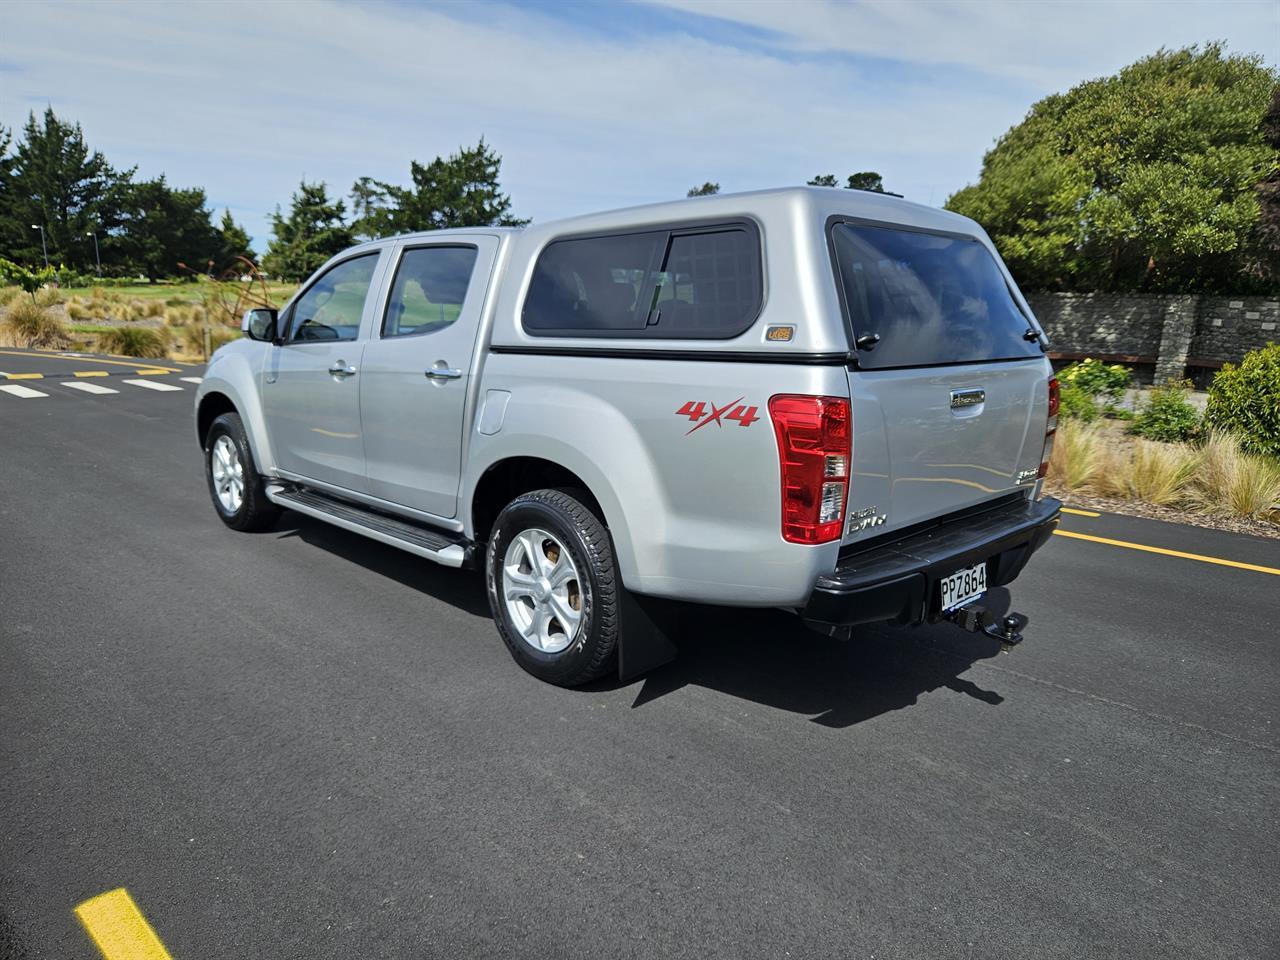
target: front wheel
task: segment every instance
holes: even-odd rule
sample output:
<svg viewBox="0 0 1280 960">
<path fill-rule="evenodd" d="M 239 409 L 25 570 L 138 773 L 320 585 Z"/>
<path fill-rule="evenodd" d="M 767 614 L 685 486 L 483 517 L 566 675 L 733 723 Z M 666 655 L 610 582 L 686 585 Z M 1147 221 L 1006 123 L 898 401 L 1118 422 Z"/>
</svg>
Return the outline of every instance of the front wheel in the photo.
<svg viewBox="0 0 1280 960">
<path fill-rule="evenodd" d="M 533 676 L 560 686 L 576 686 L 600 677 L 614 666 L 619 632 L 619 581 L 609 533 L 598 517 L 569 490 L 545 489 L 521 495 L 505 507 L 495 522 L 486 553 L 486 578 L 491 608 L 499 632 L 515 660 Z"/>
<path fill-rule="evenodd" d="M 205 450 L 206 476 L 211 497 L 218 515 L 227 526 L 240 531 L 255 531 L 267 529 L 275 522 L 280 509 L 266 498 L 263 480 L 256 470 L 247 436 L 240 418 L 237 413 L 225 413 L 215 419 L 206 435 Z"/>
</svg>

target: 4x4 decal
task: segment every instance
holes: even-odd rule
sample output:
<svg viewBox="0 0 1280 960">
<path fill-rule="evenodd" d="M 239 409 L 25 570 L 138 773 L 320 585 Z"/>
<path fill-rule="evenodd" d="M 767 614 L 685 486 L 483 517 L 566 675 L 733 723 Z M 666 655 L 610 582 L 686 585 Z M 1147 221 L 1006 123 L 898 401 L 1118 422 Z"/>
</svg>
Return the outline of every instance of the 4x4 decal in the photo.
<svg viewBox="0 0 1280 960">
<path fill-rule="evenodd" d="M 742 427 L 747 427 L 761 418 L 757 414 L 757 406 L 746 406 L 741 403 L 743 396 L 718 407 L 713 403 L 709 404 L 704 401 L 688 401 L 676 411 L 676 415 L 686 416 L 690 421 L 699 421 L 687 431 L 686 436 L 713 422 L 718 426 L 723 426 L 722 418 L 735 421 Z M 711 408 L 709 413 L 705 410 L 709 405 Z"/>
</svg>

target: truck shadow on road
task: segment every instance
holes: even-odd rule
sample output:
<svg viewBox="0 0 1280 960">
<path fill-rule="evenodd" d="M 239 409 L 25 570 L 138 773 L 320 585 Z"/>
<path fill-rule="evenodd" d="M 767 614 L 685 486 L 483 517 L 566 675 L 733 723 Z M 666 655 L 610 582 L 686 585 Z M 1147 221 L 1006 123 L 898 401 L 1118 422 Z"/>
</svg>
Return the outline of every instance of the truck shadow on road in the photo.
<svg viewBox="0 0 1280 960">
<path fill-rule="evenodd" d="M 920 697 L 944 688 L 996 707 L 1005 698 L 961 676 L 976 662 L 999 655 L 1001 644 L 983 635 L 965 633 L 948 624 L 914 627 L 879 625 L 857 628 L 849 641 L 824 637 L 805 628 L 798 618 L 782 611 L 689 607 L 682 611 L 676 636 L 679 657 L 645 676 L 632 706 L 637 709 L 691 684 L 808 717 L 825 727 L 842 728 L 919 703 Z M 445 569 L 390 547 L 345 533 L 320 522 L 290 514 L 275 530 L 276 536 L 293 536 L 475 616 L 491 616 L 481 574 Z M 1009 612 L 1009 591 L 999 587 L 988 594 L 986 604 L 997 615 Z M 611 691 L 630 685 L 607 678 L 580 689 L 586 692 Z M 493 644 L 502 645 L 495 632 Z"/>
<path fill-rule="evenodd" d="M 831 639 L 807 630 L 796 617 L 781 611 L 693 609 L 684 616 L 678 639 L 679 658 L 647 676 L 633 706 L 640 707 L 691 683 L 768 706 L 809 716 L 815 723 L 834 728 L 848 727 L 886 713 L 915 705 L 923 695 L 945 688 L 994 707 L 1005 698 L 960 676 L 978 661 L 999 655 L 1000 643 L 983 635 L 964 633 L 947 623 L 916 628 L 879 625 L 857 628 L 850 640 Z M 1001 613 L 1008 611 L 1008 592 L 1000 588 L 988 595 L 989 606 Z"/>
</svg>

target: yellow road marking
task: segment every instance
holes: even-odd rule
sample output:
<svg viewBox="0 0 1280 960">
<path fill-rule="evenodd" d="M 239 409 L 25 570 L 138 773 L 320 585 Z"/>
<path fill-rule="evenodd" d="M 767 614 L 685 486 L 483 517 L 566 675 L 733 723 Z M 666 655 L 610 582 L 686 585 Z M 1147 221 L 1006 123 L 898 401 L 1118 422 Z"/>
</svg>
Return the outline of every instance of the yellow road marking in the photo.
<svg viewBox="0 0 1280 960">
<path fill-rule="evenodd" d="M 162 375 L 181 371 L 177 371 L 165 368 L 143 368 L 135 370 L 136 374 L 141 376 Z"/>
<path fill-rule="evenodd" d="M 1063 513 L 1094 518 L 1100 517 L 1102 515 L 1098 512 L 1090 511 L 1065 507 L 1061 507 L 1061 512 Z"/>
<path fill-rule="evenodd" d="M 107 371 L 77 371 L 73 373 L 73 375 L 80 378 L 91 377 L 105 377 L 111 374 Z"/>
<path fill-rule="evenodd" d="M 42 379 L 44 375 L 39 373 L 20 373 L 16 374 L 10 373 L 5 375 L 5 379 L 22 380 L 27 380 Z"/>
<path fill-rule="evenodd" d="M 119 888 L 89 899 L 75 908 L 75 913 L 106 960 L 172 960 L 171 956 L 126 890 Z"/>
<path fill-rule="evenodd" d="M 80 363 L 91 362 L 97 364 L 125 366 L 135 368 L 140 366 L 137 359 L 130 361 L 92 358 L 78 355 L 74 356 L 46 353 L 24 352 L 0 350 L 0 355 L 66 360 Z M 167 372 L 180 372 L 180 367 L 172 367 Z"/>
<path fill-rule="evenodd" d="M 1214 564 L 1280 576 L 1280 568 L 1276 568 L 1157 547 L 1057 529 L 1053 532 L 1057 535 L 1120 547 Z"/>
</svg>

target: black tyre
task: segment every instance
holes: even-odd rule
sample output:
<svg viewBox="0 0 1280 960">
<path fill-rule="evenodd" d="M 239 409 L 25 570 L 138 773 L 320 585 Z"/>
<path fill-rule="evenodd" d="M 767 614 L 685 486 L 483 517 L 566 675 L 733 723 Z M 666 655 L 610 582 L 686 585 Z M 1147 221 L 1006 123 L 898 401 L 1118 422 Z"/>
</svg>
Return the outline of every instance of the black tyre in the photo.
<svg viewBox="0 0 1280 960">
<path fill-rule="evenodd" d="M 277 519 L 280 510 L 265 495 L 263 478 L 258 473 L 241 419 L 236 413 L 225 413 L 215 419 L 206 435 L 204 451 L 207 483 L 217 513 L 226 525 L 239 531 L 257 531 L 269 528 Z"/>
<path fill-rule="evenodd" d="M 614 669 L 619 633 L 619 592 L 622 588 L 617 572 L 610 535 L 600 520 L 571 490 L 543 489 L 521 495 L 506 506 L 495 521 L 486 553 L 486 578 L 491 607 L 498 630 L 515 660 L 532 675 L 559 686 L 575 686 L 595 679 Z"/>
</svg>

